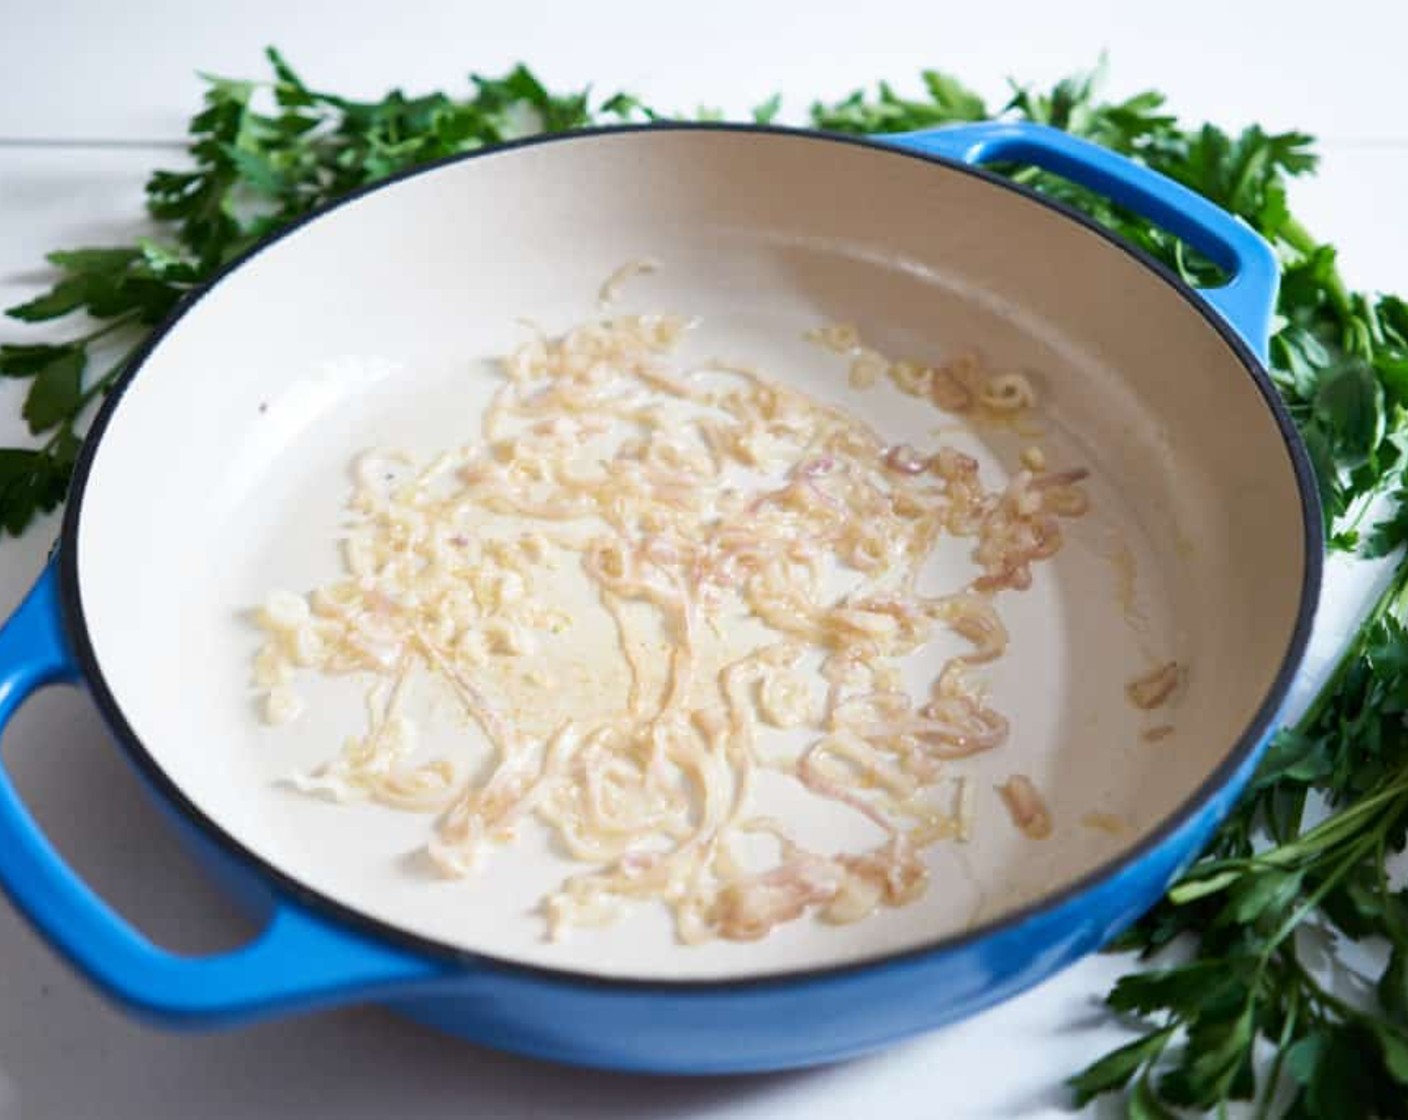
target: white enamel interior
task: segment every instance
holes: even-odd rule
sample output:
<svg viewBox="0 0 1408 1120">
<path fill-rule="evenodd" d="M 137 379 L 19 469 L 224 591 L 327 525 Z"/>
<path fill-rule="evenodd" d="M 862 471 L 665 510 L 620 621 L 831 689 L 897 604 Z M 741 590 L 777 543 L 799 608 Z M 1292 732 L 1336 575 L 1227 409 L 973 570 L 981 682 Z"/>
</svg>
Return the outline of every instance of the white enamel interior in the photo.
<svg viewBox="0 0 1408 1120">
<path fill-rule="evenodd" d="M 582 972 L 648 978 L 735 976 L 828 965 L 918 945 L 1049 893 L 1128 847 L 1188 798 L 1230 751 L 1272 683 L 1293 629 L 1305 561 L 1295 475 L 1271 413 L 1225 340 L 1161 278 L 1083 227 L 1010 191 L 903 155 L 807 137 L 724 131 L 660 131 L 579 138 L 488 155 L 403 181 L 339 209 L 268 248 L 222 281 L 164 339 L 123 398 L 98 447 L 78 520 L 78 569 L 82 606 L 100 668 L 135 733 L 168 776 L 223 830 L 295 879 L 353 909 L 451 946 Z M 741 357 L 856 410 L 884 431 L 924 446 L 951 420 L 884 385 L 861 395 L 845 388 L 843 364 L 799 339 L 814 324 L 851 320 L 883 351 L 935 359 L 976 346 L 994 366 L 1031 372 L 1043 396 L 1044 444 L 1053 465 L 1091 467 L 1094 507 L 1028 592 L 1002 597 L 1011 650 L 990 675 L 994 700 L 1013 720 L 1011 742 L 965 766 L 980 785 L 974 840 L 930 848 L 931 888 L 920 902 L 844 928 L 801 920 L 754 944 L 676 945 L 663 910 L 646 906 L 614 926 L 547 943 L 534 903 L 575 869 L 531 831 L 469 881 L 437 880 L 417 855 L 430 821 L 372 805 L 336 806 L 281 789 L 276 779 L 331 755 L 361 720 L 360 683 L 302 685 L 310 711 L 296 724 L 272 731 L 257 719 L 248 665 L 259 638 L 246 613 L 274 586 L 308 589 L 340 572 L 338 540 L 351 456 L 373 444 L 429 453 L 468 441 L 497 378 L 490 360 L 523 338 L 520 316 L 557 330 L 594 314 L 597 284 L 623 261 L 654 257 L 665 270 L 628 286 L 623 306 L 703 316 L 693 353 Z M 1189 666 L 1172 738 L 1149 744 L 1123 690 L 1130 677 L 1169 657 Z M 1031 775 L 1053 807 L 1056 835 L 1037 843 L 1015 831 L 992 786 L 1019 771 Z M 1008 433 L 947 432 L 981 457 L 990 480 L 1012 470 L 1024 441 Z M 1122 538 L 1134 555 L 1141 630 L 1119 608 L 1112 544 Z M 470 759 L 484 750 L 476 732 L 445 718 L 430 745 Z M 1080 824 L 1087 812 L 1120 814 L 1132 827 L 1120 837 Z M 874 840 L 869 827 L 831 817 L 838 844 Z"/>
</svg>

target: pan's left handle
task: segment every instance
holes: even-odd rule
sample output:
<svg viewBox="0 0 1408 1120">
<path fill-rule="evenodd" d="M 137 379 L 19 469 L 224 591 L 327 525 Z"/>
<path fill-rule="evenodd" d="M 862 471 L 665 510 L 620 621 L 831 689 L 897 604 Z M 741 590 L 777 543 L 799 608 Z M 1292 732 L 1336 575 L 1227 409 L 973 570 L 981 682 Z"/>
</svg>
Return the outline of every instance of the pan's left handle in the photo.
<svg viewBox="0 0 1408 1120">
<path fill-rule="evenodd" d="M 0 886 L 41 935 L 95 984 L 125 1006 L 159 1021 L 197 1025 L 242 1021 L 278 1013 L 379 997 L 442 977 L 451 966 L 373 940 L 329 922 L 291 899 L 272 896 L 270 921 L 252 941 L 232 951 L 204 957 L 178 956 L 151 943 L 92 891 L 63 860 L 38 827 L 0 763 Z M 56 561 L 52 559 L 29 594 L 0 632 L 0 731 L 27 697 L 46 684 L 78 682 L 80 673 L 65 636 Z"/>
<path fill-rule="evenodd" d="M 877 137 L 896 146 L 973 165 L 1001 162 L 1034 166 L 1066 178 L 1138 214 L 1192 245 L 1230 276 L 1220 287 L 1202 289 L 1199 294 L 1212 305 L 1262 360 L 1266 360 L 1271 324 L 1279 286 L 1279 265 L 1273 248 L 1246 224 L 1187 187 L 1110 150 L 1051 127 L 1022 122 L 980 122 Z"/>
</svg>

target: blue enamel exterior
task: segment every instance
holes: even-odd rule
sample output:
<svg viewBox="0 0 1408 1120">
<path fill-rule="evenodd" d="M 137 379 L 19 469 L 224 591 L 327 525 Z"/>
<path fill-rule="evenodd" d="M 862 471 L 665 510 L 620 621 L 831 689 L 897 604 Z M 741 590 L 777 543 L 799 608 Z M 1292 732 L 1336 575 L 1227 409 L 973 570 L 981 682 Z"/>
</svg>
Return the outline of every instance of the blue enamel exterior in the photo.
<svg viewBox="0 0 1408 1120">
<path fill-rule="evenodd" d="M 135 1013 L 169 1025 L 221 1025 L 347 1002 L 381 1001 L 412 1017 L 485 1045 L 577 1064 L 660 1072 L 717 1073 L 809 1065 L 857 1054 L 972 1014 L 1031 986 L 1104 943 L 1151 905 L 1204 843 L 1252 775 L 1274 713 L 1263 712 L 1255 745 L 1244 742 L 1195 807 L 1110 873 L 1093 875 L 1056 898 L 964 936 L 874 963 L 766 980 L 667 984 L 599 980 L 464 955 L 451 956 L 408 941 L 304 892 L 220 843 L 149 769 L 141 770 L 158 801 L 214 875 L 263 920 L 263 932 L 239 950 L 203 958 L 178 957 L 152 945 L 78 879 L 43 836 L 0 767 L 0 886 L 43 936 L 90 980 Z M 1092 146 L 1049 130 L 998 123 L 888 138 L 897 145 L 970 163 L 1006 159 L 1037 164 L 1099 191 L 1165 225 L 1224 266 L 1235 279 L 1208 299 L 1255 351 L 1263 352 L 1276 283 L 1275 259 L 1254 234 L 1188 191 Z M 70 636 L 86 637 L 61 592 L 58 564 L 53 561 L 0 634 L 0 728 L 29 693 L 46 684 L 84 679 Z M 1318 553 L 1306 585 L 1315 593 Z"/>
<path fill-rule="evenodd" d="M 1248 226 L 1183 185 L 1097 145 L 1050 127 L 1019 123 L 987 122 L 892 135 L 880 139 L 896 146 L 977 166 L 1001 162 L 1034 166 L 1067 178 L 1146 218 L 1187 242 L 1229 274 L 1230 281 L 1220 288 L 1203 290 L 1200 295 L 1217 309 L 1258 357 L 1265 361 L 1279 282 L 1279 268 L 1273 249 Z"/>
</svg>

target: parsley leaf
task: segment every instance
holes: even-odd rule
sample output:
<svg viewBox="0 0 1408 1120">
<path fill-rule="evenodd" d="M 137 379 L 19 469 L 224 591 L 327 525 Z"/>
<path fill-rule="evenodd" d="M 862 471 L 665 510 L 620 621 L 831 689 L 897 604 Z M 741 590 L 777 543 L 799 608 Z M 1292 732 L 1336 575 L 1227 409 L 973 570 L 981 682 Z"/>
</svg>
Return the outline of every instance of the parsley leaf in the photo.
<svg viewBox="0 0 1408 1120">
<path fill-rule="evenodd" d="M 86 354 L 80 349 L 68 348 L 39 368 L 34 374 L 23 407 L 23 414 L 32 433 L 39 434 L 57 426 L 76 411 L 82 399 L 82 375 L 86 362 Z"/>
</svg>

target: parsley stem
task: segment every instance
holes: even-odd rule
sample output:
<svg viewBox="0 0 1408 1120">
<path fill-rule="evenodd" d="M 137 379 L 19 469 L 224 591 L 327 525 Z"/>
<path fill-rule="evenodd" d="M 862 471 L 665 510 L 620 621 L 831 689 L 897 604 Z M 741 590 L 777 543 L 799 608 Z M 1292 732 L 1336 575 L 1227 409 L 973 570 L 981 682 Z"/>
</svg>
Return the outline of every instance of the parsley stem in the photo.
<svg viewBox="0 0 1408 1120">
<path fill-rule="evenodd" d="M 1323 1012 L 1331 1012 L 1346 1021 L 1363 1021 L 1366 1017 L 1364 1012 L 1348 1003 L 1328 990 L 1306 967 L 1297 954 L 1290 952 L 1284 955 L 1284 963 L 1293 975 L 1295 983 L 1294 991 L 1307 998 L 1320 1007 Z"/>
<path fill-rule="evenodd" d="M 1325 292 L 1342 323 L 1354 318 L 1352 300 L 1338 269 L 1331 269 L 1323 281 Z M 1295 217 L 1287 217 L 1279 231 L 1279 238 L 1300 254 L 1310 256 L 1322 246 Z"/>
<path fill-rule="evenodd" d="M 62 439 L 73 436 L 71 421 L 58 425 L 51 436 L 40 447 L 40 453 L 46 455 L 56 449 Z"/>
<path fill-rule="evenodd" d="M 135 323 L 138 318 L 138 312 L 128 312 L 106 323 L 87 334 L 72 340 L 68 345 L 77 346 L 86 346 L 120 329 Z"/>
<path fill-rule="evenodd" d="M 1286 1053 L 1294 1036 L 1300 1013 L 1301 989 L 1293 986 L 1288 997 L 1288 1006 L 1284 1023 L 1276 1044 L 1276 1053 L 1265 1082 L 1265 1089 L 1257 1110 L 1257 1120 L 1270 1120 L 1272 1106 L 1283 1072 Z"/>
<path fill-rule="evenodd" d="M 1312 913 L 1316 910 L 1325 897 L 1343 878 L 1360 864 L 1366 854 L 1373 849 L 1376 838 L 1376 831 L 1359 837 L 1338 857 L 1337 865 L 1301 903 L 1281 923 L 1267 940 L 1262 956 L 1263 964 L 1288 936 Z"/>
<path fill-rule="evenodd" d="M 1389 784 L 1370 795 L 1334 811 L 1318 824 L 1294 840 L 1259 854 L 1256 858 L 1260 863 L 1283 867 L 1306 855 L 1314 856 L 1330 849 L 1345 837 L 1354 835 L 1362 825 L 1362 818 L 1376 816 L 1381 806 L 1408 793 L 1408 770 L 1393 779 Z M 1382 820 L 1392 819 L 1386 814 Z"/>
<path fill-rule="evenodd" d="M 1387 491 L 1397 479 L 1395 472 L 1384 477 L 1375 487 L 1358 498 L 1354 503 L 1352 516 L 1347 512 L 1344 519 L 1341 523 L 1338 531 L 1345 533 L 1357 533 L 1365 517 L 1381 495 Z"/>
<path fill-rule="evenodd" d="M 142 343 L 140 340 L 130 348 L 102 375 L 86 387 L 80 397 L 74 412 L 75 417 L 96 398 L 106 393 L 126 369 L 127 365 L 141 347 Z"/>
</svg>

